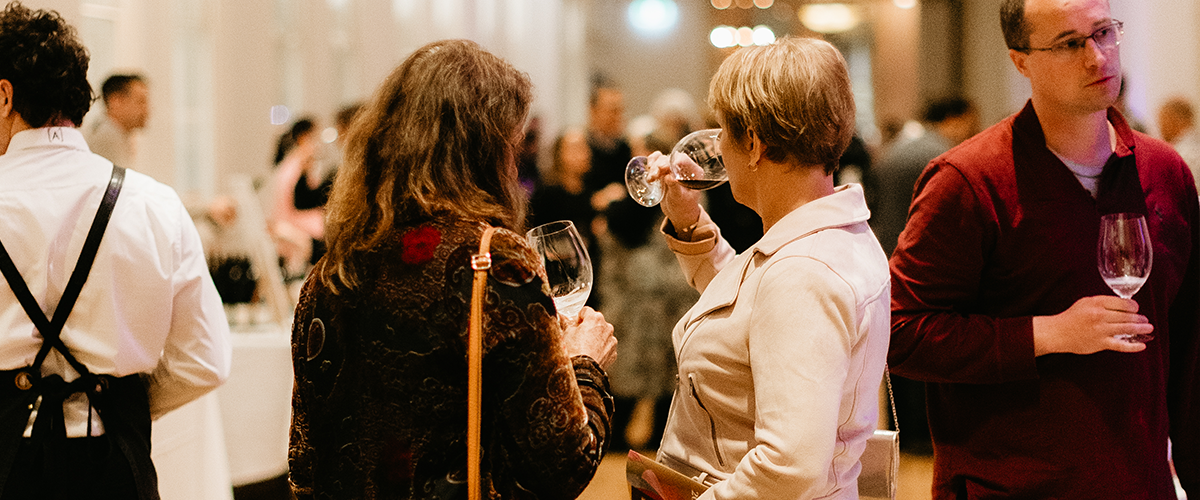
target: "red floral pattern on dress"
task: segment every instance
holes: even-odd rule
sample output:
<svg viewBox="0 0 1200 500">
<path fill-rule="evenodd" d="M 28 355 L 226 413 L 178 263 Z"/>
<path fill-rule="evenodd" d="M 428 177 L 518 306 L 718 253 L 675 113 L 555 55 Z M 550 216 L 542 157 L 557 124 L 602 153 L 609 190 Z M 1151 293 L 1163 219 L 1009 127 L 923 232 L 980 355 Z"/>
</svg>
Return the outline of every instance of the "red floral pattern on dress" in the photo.
<svg viewBox="0 0 1200 500">
<path fill-rule="evenodd" d="M 441 241 L 442 235 L 437 229 L 429 226 L 422 226 L 404 234 L 401 239 L 402 247 L 401 261 L 411 265 L 420 265 L 429 262 L 433 258 L 435 249 Z"/>
</svg>

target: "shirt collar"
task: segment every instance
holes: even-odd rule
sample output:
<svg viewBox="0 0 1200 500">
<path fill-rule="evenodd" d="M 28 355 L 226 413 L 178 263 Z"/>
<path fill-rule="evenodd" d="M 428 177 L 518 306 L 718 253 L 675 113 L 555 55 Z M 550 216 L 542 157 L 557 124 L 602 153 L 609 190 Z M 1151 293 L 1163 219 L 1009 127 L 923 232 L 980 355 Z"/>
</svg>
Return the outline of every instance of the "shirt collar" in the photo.
<svg viewBox="0 0 1200 500">
<path fill-rule="evenodd" d="M 90 151 L 82 133 L 74 127 L 53 126 L 23 130 L 13 135 L 9 144 L 7 154 L 29 149 L 44 147 L 67 147 L 84 151 Z"/>
<path fill-rule="evenodd" d="M 837 187 L 834 193 L 802 205 L 785 216 L 768 230 L 766 234 L 752 247 L 765 255 L 771 255 L 787 244 L 798 239 L 821 230 L 863 222 L 869 219 L 870 213 L 866 203 L 863 188 L 858 184 L 850 184 Z"/>
</svg>

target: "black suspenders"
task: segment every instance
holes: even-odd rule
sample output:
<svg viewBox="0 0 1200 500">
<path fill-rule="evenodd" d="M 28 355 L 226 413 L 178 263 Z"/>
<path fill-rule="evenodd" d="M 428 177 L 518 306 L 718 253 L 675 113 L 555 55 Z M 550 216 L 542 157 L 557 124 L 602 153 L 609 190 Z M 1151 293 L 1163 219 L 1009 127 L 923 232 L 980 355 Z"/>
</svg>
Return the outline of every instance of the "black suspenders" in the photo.
<svg viewBox="0 0 1200 500">
<path fill-rule="evenodd" d="M 48 320 L 22 278 L 1 241 L 0 244 L 0 270 L 27 314 L 43 337 L 43 344 L 36 357 L 33 368 L 36 373 L 51 348 L 56 348 L 80 375 L 89 373 L 86 367 L 76 360 L 60 339 L 60 334 L 83 286 L 86 281 L 114 206 L 121 189 L 125 175 L 125 169 L 114 165 L 112 174 L 107 189 L 85 241 L 80 256 L 52 318 Z"/>
<path fill-rule="evenodd" d="M 150 432 L 149 405 L 145 387 L 137 375 L 118 378 L 107 375 L 95 375 L 73 356 L 59 336 L 87 279 L 125 178 L 125 169 L 114 165 L 110 181 L 84 243 L 81 253 L 52 317 L 48 319 L 29 290 L 7 251 L 0 242 L 0 270 L 17 299 L 44 339 L 32 366 L 0 373 L 0 493 L 8 481 L 34 401 L 40 396 L 42 401 L 31 436 L 48 451 L 66 438 L 62 404 L 69 394 L 84 393 L 99 413 L 117 453 L 124 456 L 137 484 L 140 499 L 157 499 L 156 474 L 149 456 Z M 56 349 L 81 376 L 68 384 L 59 375 L 41 376 L 41 366 L 51 348 Z M 46 466 L 42 478 L 20 478 L 21 482 L 42 480 L 43 486 L 54 489 L 53 452 L 44 453 Z M 90 410 L 88 420 L 88 436 L 92 435 Z"/>
</svg>

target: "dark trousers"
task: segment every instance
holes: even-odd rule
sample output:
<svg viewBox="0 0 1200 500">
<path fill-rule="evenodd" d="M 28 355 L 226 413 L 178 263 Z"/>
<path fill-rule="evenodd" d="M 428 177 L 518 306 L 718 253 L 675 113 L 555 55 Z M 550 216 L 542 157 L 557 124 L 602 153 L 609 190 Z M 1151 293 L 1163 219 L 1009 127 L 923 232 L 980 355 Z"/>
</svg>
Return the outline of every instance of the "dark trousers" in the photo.
<svg viewBox="0 0 1200 500">
<path fill-rule="evenodd" d="M 138 495 L 132 472 L 125 457 L 106 435 L 89 438 L 70 438 L 59 448 L 55 458 L 58 470 L 51 476 L 57 478 L 49 484 L 44 484 L 42 480 L 47 461 L 41 446 L 32 446 L 32 440 L 23 438 L 0 500 L 65 500 L 69 499 L 136 500 Z"/>
</svg>

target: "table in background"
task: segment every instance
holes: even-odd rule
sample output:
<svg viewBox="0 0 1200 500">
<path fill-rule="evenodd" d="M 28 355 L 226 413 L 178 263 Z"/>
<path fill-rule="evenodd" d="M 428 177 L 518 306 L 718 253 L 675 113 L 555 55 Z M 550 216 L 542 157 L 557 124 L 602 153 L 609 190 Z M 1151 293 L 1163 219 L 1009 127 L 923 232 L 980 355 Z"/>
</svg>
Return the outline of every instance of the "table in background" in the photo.
<svg viewBox="0 0 1200 500">
<path fill-rule="evenodd" d="M 168 414 L 153 423 L 152 454 L 159 477 L 159 489 L 163 500 L 232 500 L 232 487 L 259 482 L 286 474 L 290 421 L 292 382 L 290 331 L 276 324 L 235 327 L 232 336 L 233 357 L 229 380 L 215 391 Z"/>
</svg>

